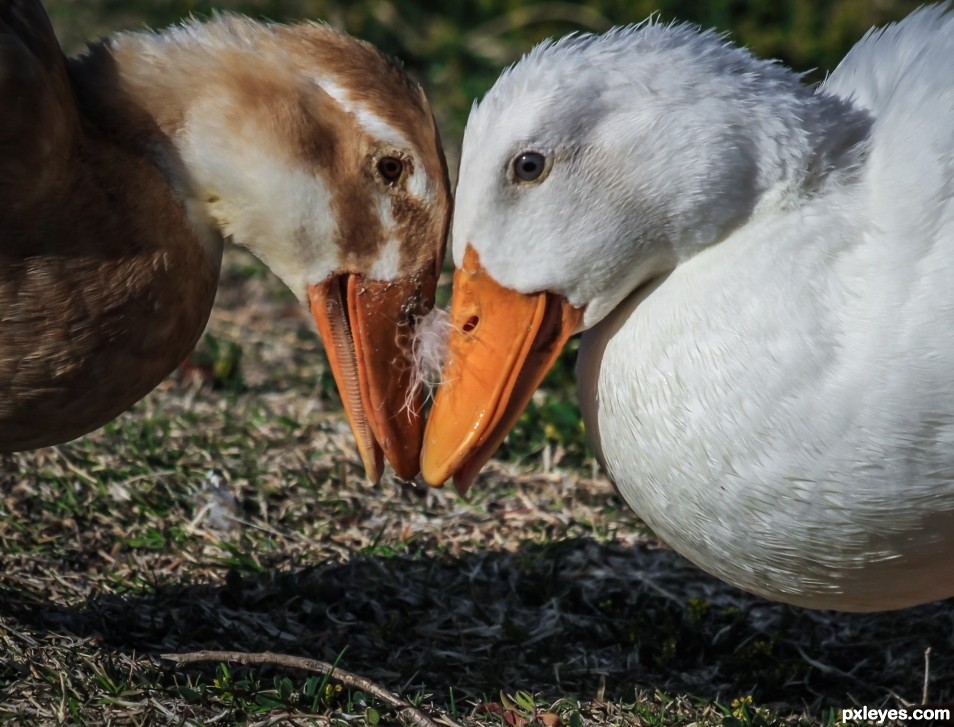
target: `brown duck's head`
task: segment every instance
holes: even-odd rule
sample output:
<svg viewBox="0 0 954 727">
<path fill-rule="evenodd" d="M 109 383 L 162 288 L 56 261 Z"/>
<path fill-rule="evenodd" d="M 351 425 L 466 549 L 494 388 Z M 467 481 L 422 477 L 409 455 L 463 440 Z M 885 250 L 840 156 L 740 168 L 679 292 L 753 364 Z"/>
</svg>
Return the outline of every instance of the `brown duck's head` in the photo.
<svg viewBox="0 0 954 727">
<path fill-rule="evenodd" d="M 224 14 L 207 23 L 188 23 L 158 35 L 131 34 L 112 41 L 112 54 L 152 52 L 149 68 L 123 63 L 124 82 L 170 132 L 181 164 L 180 175 L 195 223 L 254 251 L 309 307 L 323 341 L 368 477 L 378 481 L 386 458 L 402 479 L 417 475 L 423 433 L 422 396 L 412 388 L 409 340 L 416 318 L 432 309 L 453 204 L 447 169 L 434 116 L 421 88 L 410 80 L 402 68 L 372 46 L 321 24 L 272 25 Z M 158 85 L 186 101 L 160 107 Z"/>
</svg>

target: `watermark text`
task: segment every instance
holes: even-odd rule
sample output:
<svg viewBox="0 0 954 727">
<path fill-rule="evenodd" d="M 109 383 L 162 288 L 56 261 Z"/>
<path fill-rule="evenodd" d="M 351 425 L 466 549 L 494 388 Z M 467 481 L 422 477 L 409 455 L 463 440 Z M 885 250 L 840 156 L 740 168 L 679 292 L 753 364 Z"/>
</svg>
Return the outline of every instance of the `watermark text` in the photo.
<svg viewBox="0 0 954 727">
<path fill-rule="evenodd" d="M 954 725 L 954 705 L 950 704 L 937 705 L 923 705 L 908 707 L 882 708 L 873 708 L 866 706 L 840 709 L 841 722 L 845 724 L 891 724 L 916 725 Z"/>
</svg>

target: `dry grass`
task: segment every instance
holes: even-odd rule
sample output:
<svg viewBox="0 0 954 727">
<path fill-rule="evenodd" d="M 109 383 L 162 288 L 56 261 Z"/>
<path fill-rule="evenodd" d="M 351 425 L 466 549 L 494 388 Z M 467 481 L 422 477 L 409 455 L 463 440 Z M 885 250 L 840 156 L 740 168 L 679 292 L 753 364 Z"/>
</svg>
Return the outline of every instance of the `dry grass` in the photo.
<svg viewBox="0 0 954 727">
<path fill-rule="evenodd" d="M 954 610 L 949 602 L 882 615 L 844 615 L 792 609 L 750 597 L 707 577 L 659 544 L 621 504 L 605 480 L 496 463 L 483 474 L 471 500 L 386 479 L 378 488 L 366 483 L 330 386 L 320 348 L 302 309 L 247 257 L 231 250 L 212 327 L 220 351 L 241 346 L 244 386 L 231 391 L 172 379 L 114 424 L 70 445 L 6 458 L 0 470 L 0 716 L 21 724 L 393 724 L 397 714 L 368 695 L 306 673 L 271 667 L 168 664 L 158 654 L 206 649 L 279 652 L 334 662 L 402 695 L 436 717 L 468 725 L 709 724 L 745 725 L 834 723 L 830 712 L 855 704 L 890 705 L 921 701 L 926 649 L 930 648 L 929 701 L 954 701 Z"/>
</svg>

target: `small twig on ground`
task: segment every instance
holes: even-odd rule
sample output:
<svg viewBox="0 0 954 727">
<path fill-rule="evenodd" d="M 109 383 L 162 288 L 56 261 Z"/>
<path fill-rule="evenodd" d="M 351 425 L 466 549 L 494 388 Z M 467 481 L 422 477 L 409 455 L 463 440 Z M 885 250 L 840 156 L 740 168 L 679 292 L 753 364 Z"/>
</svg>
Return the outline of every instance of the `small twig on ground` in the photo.
<svg viewBox="0 0 954 727">
<path fill-rule="evenodd" d="M 928 694 L 930 674 L 930 661 L 931 647 L 927 647 L 924 653 L 924 673 L 922 695 L 922 704 L 928 704 Z"/>
<path fill-rule="evenodd" d="M 403 722 L 421 727 L 440 727 L 440 725 L 415 706 L 387 689 L 364 677 L 347 671 L 328 662 L 307 658 L 270 652 L 250 653 L 245 652 L 204 650 L 196 652 L 180 654 L 175 653 L 161 654 L 162 659 L 180 664 L 215 661 L 216 662 L 233 662 L 249 665 L 273 665 L 326 674 L 332 678 L 350 687 L 363 691 L 391 707 L 396 709 Z"/>
</svg>

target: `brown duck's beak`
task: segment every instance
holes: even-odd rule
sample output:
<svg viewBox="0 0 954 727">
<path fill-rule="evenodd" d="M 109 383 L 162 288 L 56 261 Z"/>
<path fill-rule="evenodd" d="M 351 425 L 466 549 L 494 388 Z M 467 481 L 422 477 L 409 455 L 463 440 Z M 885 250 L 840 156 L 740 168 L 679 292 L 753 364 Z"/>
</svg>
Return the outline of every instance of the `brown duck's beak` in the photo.
<svg viewBox="0 0 954 727">
<path fill-rule="evenodd" d="M 338 274 L 308 288 L 311 311 L 325 346 L 332 372 L 337 385 L 368 476 L 374 482 L 380 481 L 386 457 L 400 478 L 411 480 L 418 474 L 423 431 L 423 391 L 412 391 L 412 362 L 410 356 L 410 338 L 415 316 L 425 314 L 433 305 L 436 282 L 436 271 L 395 281 L 369 281 L 354 273 Z"/>
<path fill-rule="evenodd" d="M 582 318 L 583 310 L 574 307 L 561 297 L 550 293 L 523 294 L 503 287 L 490 277 L 480 264 L 478 254 L 468 245 L 462 267 L 455 272 L 450 316 L 452 325 L 447 361 L 425 432 L 421 468 L 424 479 L 437 487 L 452 476 L 459 492 L 465 493 L 481 468 L 502 442 Z"/>
</svg>

